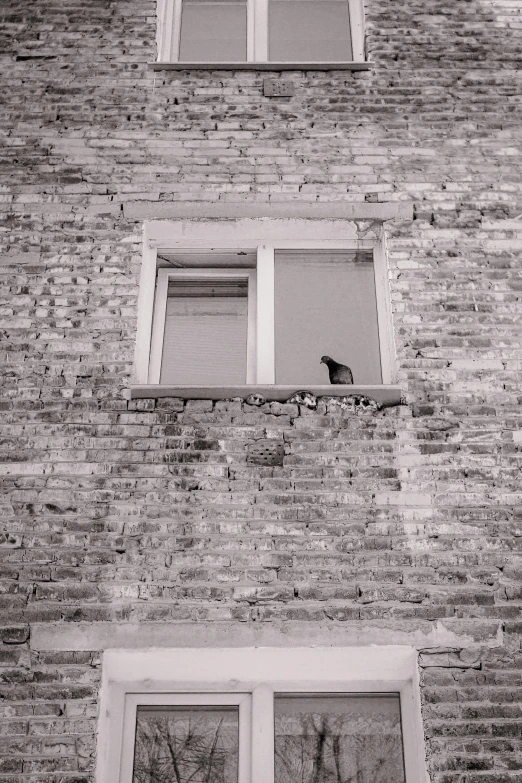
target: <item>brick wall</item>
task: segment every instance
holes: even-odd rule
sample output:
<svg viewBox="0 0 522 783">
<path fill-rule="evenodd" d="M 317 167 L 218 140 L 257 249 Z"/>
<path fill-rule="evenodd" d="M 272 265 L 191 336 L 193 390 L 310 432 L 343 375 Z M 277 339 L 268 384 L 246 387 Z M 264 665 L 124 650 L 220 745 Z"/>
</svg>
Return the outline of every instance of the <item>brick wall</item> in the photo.
<svg viewBox="0 0 522 783">
<path fill-rule="evenodd" d="M 151 72 L 146 64 L 154 59 L 154 2 L 138 1 L 2 0 L 0 19 L 3 42 L 1 229 L 2 433 L 0 680 L 0 781 L 50 783 L 91 780 L 94 764 L 100 649 L 130 629 L 145 639 L 197 639 L 199 633 L 236 633 L 262 642 L 279 635 L 360 643 L 414 643 L 421 652 L 423 712 L 431 783 L 504 783 L 519 780 L 522 767 L 521 541 L 520 297 L 521 175 L 520 68 L 522 0 L 406 0 L 402 3 L 367 0 L 367 43 L 374 68 L 368 72 L 295 72 L 293 98 L 264 98 L 262 72 Z M 359 417 L 323 400 L 317 411 L 273 403 L 257 409 L 237 401 L 130 400 L 142 223 L 138 210 L 165 209 L 169 202 L 359 202 L 412 201 L 415 219 L 387 222 L 395 340 L 406 405 Z M 246 462 L 247 445 L 267 436 L 285 443 L 283 467 L 259 467 Z"/>
</svg>

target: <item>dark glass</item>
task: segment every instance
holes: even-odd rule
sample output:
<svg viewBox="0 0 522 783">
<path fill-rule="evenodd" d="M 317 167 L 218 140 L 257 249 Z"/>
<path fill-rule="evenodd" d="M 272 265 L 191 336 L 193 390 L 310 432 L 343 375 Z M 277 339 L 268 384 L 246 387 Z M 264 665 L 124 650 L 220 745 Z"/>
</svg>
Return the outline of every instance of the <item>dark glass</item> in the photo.
<svg viewBox="0 0 522 783">
<path fill-rule="evenodd" d="M 405 783 L 400 708 L 399 694 L 316 694 L 280 695 L 275 698 L 275 783 Z"/>
<path fill-rule="evenodd" d="M 133 779 L 133 783 L 238 783 L 238 707 L 163 707 L 138 707 L 137 713 Z"/>
</svg>

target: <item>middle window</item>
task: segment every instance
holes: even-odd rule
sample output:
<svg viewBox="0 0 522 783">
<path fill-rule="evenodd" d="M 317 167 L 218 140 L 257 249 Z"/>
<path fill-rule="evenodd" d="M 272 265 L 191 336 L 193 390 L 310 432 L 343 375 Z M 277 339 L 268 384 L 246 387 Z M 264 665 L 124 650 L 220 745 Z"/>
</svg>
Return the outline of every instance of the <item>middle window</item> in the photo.
<svg viewBox="0 0 522 783">
<path fill-rule="evenodd" d="M 158 262 L 167 266 L 158 267 L 148 382 L 153 384 L 211 386 L 258 384 L 317 386 L 329 384 L 329 369 L 325 357 L 350 368 L 355 385 L 378 385 L 389 382 L 381 356 L 384 307 L 372 251 L 325 246 L 303 249 L 263 245 L 254 250 L 216 252 L 158 251 Z"/>
</svg>

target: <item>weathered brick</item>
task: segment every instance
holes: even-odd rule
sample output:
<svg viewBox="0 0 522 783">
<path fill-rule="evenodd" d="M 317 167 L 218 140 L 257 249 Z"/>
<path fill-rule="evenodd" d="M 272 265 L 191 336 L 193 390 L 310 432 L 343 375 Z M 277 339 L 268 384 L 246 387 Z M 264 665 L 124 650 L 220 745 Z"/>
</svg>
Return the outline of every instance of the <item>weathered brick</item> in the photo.
<svg viewBox="0 0 522 783">
<path fill-rule="evenodd" d="M 1 450 L 0 617 L 0 773 L 6 781 L 93 780 L 100 656 L 87 652 L 30 653 L 30 626 L 144 622 L 269 625 L 288 632 L 297 623 L 369 626 L 416 635 L 444 626 L 452 643 L 420 650 L 421 690 L 431 783 L 506 783 L 520 779 L 522 593 L 521 436 L 520 267 L 520 114 L 516 76 L 521 62 L 522 0 L 407 0 L 402 4 L 364 0 L 370 71 L 292 71 L 292 98 L 265 98 L 262 71 L 148 71 L 155 56 L 155 2 L 46 0 L 25 4 L 4 0 L 0 13 L 6 74 L 0 123 L 2 182 L 0 197 Z M 129 399 L 134 353 L 143 214 L 161 218 L 171 206 L 213 203 L 230 208 L 303 205 L 384 208 L 390 202 L 413 204 L 413 219 L 385 222 L 391 307 L 399 381 L 408 404 L 363 418 L 342 410 L 328 397 L 315 410 L 274 401 L 256 409 L 238 400 Z M 284 464 L 267 467 L 246 464 L 247 445 L 264 438 L 285 443 Z M 378 225 L 360 221 L 361 239 Z"/>
</svg>

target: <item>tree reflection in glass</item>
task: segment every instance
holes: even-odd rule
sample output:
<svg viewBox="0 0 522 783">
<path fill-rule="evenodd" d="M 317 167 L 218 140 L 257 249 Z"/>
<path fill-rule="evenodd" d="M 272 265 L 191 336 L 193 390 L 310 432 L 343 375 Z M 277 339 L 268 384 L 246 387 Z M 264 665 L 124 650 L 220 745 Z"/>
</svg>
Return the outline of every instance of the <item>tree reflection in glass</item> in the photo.
<svg viewBox="0 0 522 783">
<path fill-rule="evenodd" d="M 137 715 L 133 778 L 133 783 L 237 783 L 238 767 L 238 709 L 234 707 L 138 707 Z"/>
<path fill-rule="evenodd" d="M 298 694 L 275 697 L 275 783 L 401 783 L 405 782 L 399 696 L 395 694 L 367 694 L 363 695 L 337 694 Z"/>
</svg>

